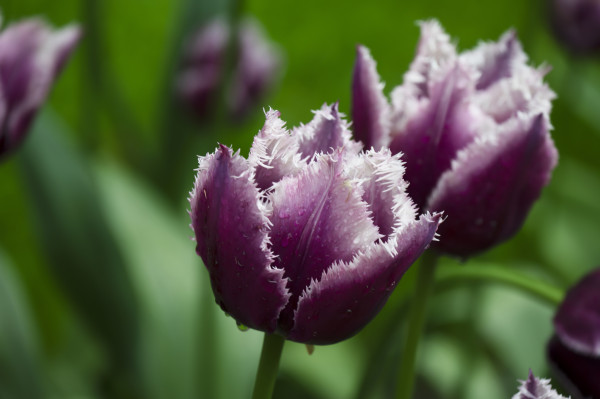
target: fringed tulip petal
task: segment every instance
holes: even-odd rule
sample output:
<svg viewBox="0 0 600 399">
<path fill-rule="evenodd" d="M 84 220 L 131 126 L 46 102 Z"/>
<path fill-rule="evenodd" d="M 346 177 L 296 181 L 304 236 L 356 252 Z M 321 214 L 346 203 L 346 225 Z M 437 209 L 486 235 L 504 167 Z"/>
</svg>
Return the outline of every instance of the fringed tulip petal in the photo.
<svg viewBox="0 0 600 399">
<path fill-rule="evenodd" d="M 370 217 L 367 205 L 362 199 L 362 189 L 353 181 L 344 177 L 343 170 L 345 166 L 341 153 L 337 152 L 329 156 L 322 156 L 300 175 L 284 179 L 275 185 L 269 199 L 272 205 L 271 228 L 271 248 L 277 256 L 275 262 L 277 266 L 285 269 L 285 275 L 289 280 L 288 287 L 292 295 L 290 302 L 282 315 L 282 323 L 285 330 L 290 323 L 297 299 L 303 290 L 310 284 L 311 280 L 317 278 L 335 261 L 349 262 L 355 254 L 364 250 L 380 238 L 377 228 Z"/>
<path fill-rule="evenodd" d="M 299 146 L 299 151 L 303 158 L 310 158 L 314 155 L 320 153 L 328 153 L 337 148 L 343 147 L 353 152 L 358 152 L 362 149 L 360 143 L 351 140 L 351 134 L 348 128 L 347 122 L 341 117 L 345 116 L 338 111 L 338 102 L 330 106 L 324 104 L 320 110 L 314 112 L 315 116 L 311 122 L 293 129 L 292 136 L 296 136 Z"/>
<path fill-rule="evenodd" d="M 443 211 L 449 215 L 439 232 L 444 239 L 434 246 L 441 251 L 464 257 L 484 250 L 509 238 L 520 228 L 529 210 L 550 178 L 550 173 L 557 161 L 557 153 L 548 134 L 548 127 L 541 114 L 532 120 L 520 121 L 509 126 L 503 126 L 503 130 L 496 135 L 489 135 L 475 142 L 459 153 L 450 170 L 441 177 L 431 196 L 427 209 L 432 210 Z"/>
<path fill-rule="evenodd" d="M 434 237 L 440 219 L 438 215 L 423 215 L 420 220 L 406 226 L 394 236 L 392 241 L 385 244 L 379 243 L 372 245 L 349 262 L 338 261 L 325 271 L 319 280 L 314 279 L 301 296 L 295 316 L 295 325 L 288 335 L 292 340 L 316 344 L 330 344 L 350 337 L 355 334 L 374 317 L 383 306 L 398 282 L 407 269 L 422 253 Z"/>
<path fill-rule="evenodd" d="M 260 198 L 260 194 L 253 180 L 253 176 L 247 161 L 223 145 L 214 154 L 200 157 L 198 174 L 190 201 L 192 222 L 197 244 L 197 253 L 202 257 L 209 272 L 214 294 L 217 302 L 224 311 L 246 326 L 270 332 L 274 332 L 279 314 L 288 301 L 289 295 L 285 287 L 286 283 L 282 270 L 273 267 L 273 254 L 268 247 L 269 241 L 269 222 L 266 209 Z"/>
<path fill-rule="evenodd" d="M 528 379 L 522 382 L 519 392 L 512 397 L 512 399 L 568 399 L 553 390 L 548 379 L 542 379 L 535 377 L 533 373 L 530 371 Z"/>
<path fill-rule="evenodd" d="M 354 68 L 352 87 L 352 113 L 354 137 L 364 143 L 366 149 L 373 148 L 377 150 L 388 144 L 389 140 L 390 116 L 390 107 L 387 100 L 383 94 L 384 84 L 380 82 L 380 79 L 376 69 L 376 64 L 367 48 L 363 46 L 357 46 L 357 56 Z"/>
</svg>

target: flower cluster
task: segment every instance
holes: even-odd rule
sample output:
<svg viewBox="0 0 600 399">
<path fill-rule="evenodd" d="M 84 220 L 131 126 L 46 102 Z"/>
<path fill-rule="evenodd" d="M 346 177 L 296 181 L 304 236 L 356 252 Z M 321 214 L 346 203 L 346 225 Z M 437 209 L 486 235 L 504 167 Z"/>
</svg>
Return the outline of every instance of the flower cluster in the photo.
<svg viewBox="0 0 600 399">
<path fill-rule="evenodd" d="M 370 147 L 377 149 L 387 147 L 395 154 L 400 152 L 406 164 L 406 178 L 409 182 L 408 193 L 421 210 L 442 211 L 449 217 L 438 232 L 444 238 L 435 244 L 436 250 L 461 257 L 466 257 L 485 250 L 511 237 L 521 226 L 530 208 L 546 184 L 557 161 L 557 152 L 549 133 L 550 126 L 549 115 L 554 94 L 542 80 L 549 68 L 533 68 L 527 65 L 527 58 L 512 31 L 507 32 L 496 43 L 483 43 L 472 50 L 458 54 L 454 45 L 437 21 L 421 22 L 421 36 L 416 56 L 404 78 L 404 83 L 391 92 L 391 104 L 382 92 L 383 86 L 377 73 L 375 62 L 366 47 L 358 46 L 352 86 L 353 94 L 352 114 L 355 137 Z"/>
<path fill-rule="evenodd" d="M 439 213 L 418 216 L 415 207 L 406 193 L 403 164 L 386 149 L 360 152 L 361 146 L 350 140 L 350 133 L 336 106 L 324 105 L 311 122 L 288 131 L 276 111 L 267 112 L 265 125 L 256 137 L 247 160 L 221 144 L 215 153 L 200 157 L 197 178 L 190 198 L 192 225 L 197 243 L 197 251 L 207 267 L 216 299 L 222 309 L 244 325 L 270 333 L 276 332 L 291 340 L 313 344 L 331 344 L 350 337 L 368 323 L 381 308 L 403 274 L 432 241 L 441 218 Z"/>
<path fill-rule="evenodd" d="M 37 111 L 45 100 L 53 82 L 80 38 L 81 32 L 77 26 L 69 26 L 55 31 L 40 19 L 30 19 L 8 26 L 0 35 L 0 158 L 4 157 L 15 149 L 22 141 Z"/>
</svg>

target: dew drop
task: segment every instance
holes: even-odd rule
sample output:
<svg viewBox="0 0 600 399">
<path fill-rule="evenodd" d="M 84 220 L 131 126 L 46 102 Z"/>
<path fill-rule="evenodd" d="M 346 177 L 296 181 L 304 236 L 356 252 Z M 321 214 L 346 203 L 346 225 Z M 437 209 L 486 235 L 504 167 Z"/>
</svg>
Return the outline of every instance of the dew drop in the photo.
<svg viewBox="0 0 600 399">
<path fill-rule="evenodd" d="M 279 218 L 284 219 L 289 218 L 290 216 L 290 212 L 286 210 L 280 210 L 279 213 Z"/>
<path fill-rule="evenodd" d="M 281 244 L 282 247 L 287 247 L 289 244 L 292 237 L 293 236 L 289 233 L 282 239 Z"/>
<path fill-rule="evenodd" d="M 236 323 L 237 327 L 240 331 L 245 332 L 249 330 L 249 327 L 241 323 L 237 322 Z"/>
<path fill-rule="evenodd" d="M 314 345 L 308 344 L 306 344 L 306 348 L 308 353 L 308 355 L 312 355 L 314 353 L 314 349 L 315 349 Z"/>
</svg>

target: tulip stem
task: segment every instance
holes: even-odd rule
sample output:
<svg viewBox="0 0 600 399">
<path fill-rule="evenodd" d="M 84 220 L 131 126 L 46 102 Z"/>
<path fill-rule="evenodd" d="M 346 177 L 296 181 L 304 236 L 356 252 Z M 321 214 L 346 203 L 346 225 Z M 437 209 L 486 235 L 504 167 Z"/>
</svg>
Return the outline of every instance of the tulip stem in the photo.
<svg viewBox="0 0 600 399">
<path fill-rule="evenodd" d="M 418 269 L 418 273 L 412 306 L 410 312 L 408 330 L 407 334 L 399 372 L 400 372 L 396 392 L 396 399 L 410 399 L 414 388 L 416 356 L 420 338 L 425 323 L 428 300 L 432 291 L 435 279 L 435 272 L 438 259 L 438 255 L 432 251 L 426 251 L 422 257 Z"/>
<path fill-rule="evenodd" d="M 272 396 L 278 371 L 281 355 L 285 340 L 281 335 L 265 333 L 261 355 L 256 377 L 252 399 L 270 399 Z"/>
<path fill-rule="evenodd" d="M 559 288 L 545 282 L 539 279 L 530 277 L 523 273 L 506 268 L 492 265 L 449 265 L 440 268 L 437 278 L 438 282 L 444 282 L 478 280 L 497 282 L 511 286 L 538 298 L 554 307 L 561 303 L 565 293 Z"/>
</svg>

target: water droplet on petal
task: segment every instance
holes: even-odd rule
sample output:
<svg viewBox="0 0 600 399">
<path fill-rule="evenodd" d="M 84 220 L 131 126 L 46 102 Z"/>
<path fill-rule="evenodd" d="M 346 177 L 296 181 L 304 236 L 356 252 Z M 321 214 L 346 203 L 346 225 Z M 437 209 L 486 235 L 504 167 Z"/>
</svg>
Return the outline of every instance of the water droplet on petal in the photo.
<svg viewBox="0 0 600 399">
<path fill-rule="evenodd" d="M 291 217 L 289 211 L 285 210 L 280 210 L 279 213 L 279 218 L 284 219 Z"/>
<path fill-rule="evenodd" d="M 237 327 L 240 331 L 245 332 L 249 330 L 249 327 L 241 323 L 237 322 L 236 323 Z"/>
</svg>

